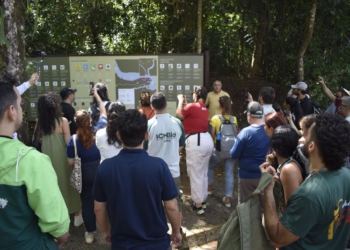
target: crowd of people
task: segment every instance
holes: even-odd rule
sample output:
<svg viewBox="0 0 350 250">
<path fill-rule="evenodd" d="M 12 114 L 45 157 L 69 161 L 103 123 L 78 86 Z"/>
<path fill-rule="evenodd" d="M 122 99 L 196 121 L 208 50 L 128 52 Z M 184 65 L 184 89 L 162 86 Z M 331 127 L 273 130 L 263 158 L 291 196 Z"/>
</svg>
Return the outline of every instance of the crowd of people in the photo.
<svg viewBox="0 0 350 250">
<path fill-rule="evenodd" d="M 57 249 L 67 241 L 71 218 L 75 226 L 85 225 L 85 241 L 89 244 L 95 240 L 96 222 L 100 226 L 106 242 L 111 244 L 113 249 L 171 249 L 171 244 L 180 245 L 185 234 L 182 228 L 182 196 L 180 176 L 180 150 L 186 150 L 186 164 L 190 185 L 193 212 L 199 216 L 205 215 L 208 195 L 218 192 L 213 187 L 215 167 L 222 162 L 225 170 L 225 192 L 222 196 L 222 204 L 231 208 L 234 188 L 234 169 L 238 164 L 238 203 L 242 203 L 258 186 L 262 173 L 268 172 L 274 177 L 272 181 L 259 196 L 267 234 L 272 245 L 281 249 L 344 249 L 350 232 L 350 171 L 348 166 L 350 153 L 350 97 L 346 88 L 333 95 L 320 76 L 319 81 L 325 94 L 333 103 L 325 114 L 320 114 L 307 92 L 308 86 L 304 81 L 291 86 L 291 91 L 286 94 L 283 111 L 275 101 L 275 92 L 273 87 L 262 87 L 256 102 L 248 92 L 246 115 L 249 126 L 239 129 L 239 124 L 231 109 L 232 103 L 229 93 L 223 92 L 221 81 L 215 81 L 211 93 L 201 86 L 194 88 L 192 99 L 188 101 L 184 95 L 178 95 L 176 118 L 168 113 L 166 96 L 160 92 L 153 93 L 142 92 L 140 96 L 140 110 L 126 109 L 124 103 L 109 101 L 107 86 L 99 82 L 92 91 L 93 99 L 90 109 L 75 111 L 72 105 L 77 90 L 66 87 L 60 91 L 61 100 L 56 93 L 46 93 L 38 98 L 38 113 L 33 140 L 39 139 L 42 153 L 17 141 L 15 133 L 22 123 L 21 94 L 40 77 L 34 73 L 29 81 L 17 87 L 17 78 L 6 73 L 0 79 L 0 191 L 0 235 L 1 249 Z M 82 185 L 81 192 L 71 186 L 70 177 L 77 158 L 81 159 Z M 168 235 L 167 217 L 171 225 L 172 233 Z"/>
</svg>

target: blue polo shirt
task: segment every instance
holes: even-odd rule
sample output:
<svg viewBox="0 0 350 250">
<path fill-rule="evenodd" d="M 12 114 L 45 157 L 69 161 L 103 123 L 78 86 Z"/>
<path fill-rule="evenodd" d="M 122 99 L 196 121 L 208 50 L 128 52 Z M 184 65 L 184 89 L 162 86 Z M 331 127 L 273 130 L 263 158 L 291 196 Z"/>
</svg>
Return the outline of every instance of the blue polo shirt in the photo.
<svg viewBox="0 0 350 250">
<path fill-rule="evenodd" d="M 167 165 L 162 159 L 149 156 L 145 150 L 141 149 L 122 149 L 118 155 L 102 162 L 97 172 L 93 189 L 93 196 L 96 201 L 101 202 L 107 202 L 107 210 L 111 226 L 111 235 L 112 249 L 136 249 L 148 250 L 154 249 L 165 250 L 169 248 L 170 244 L 170 236 L 167 234 L 168 228 L 162 201 L 172 200 L 178 196 L 178 191 L 171 174 Z"/>
<path fill-rule="evenodd" d="M 252 125 L 241 130 L 237 137 L 232 149 L 230 151 L 231 158 L 235 159 L 239 159 L 239 178 L 248 179 L 257 179 L 261 177 L 261 173 L 259 167 L 263 163 L 265 162 L 267 152 L 269 148 L 270 142 L 270 137 L 267 136 L 264 129 L 264 125 Z"/>
</svg>

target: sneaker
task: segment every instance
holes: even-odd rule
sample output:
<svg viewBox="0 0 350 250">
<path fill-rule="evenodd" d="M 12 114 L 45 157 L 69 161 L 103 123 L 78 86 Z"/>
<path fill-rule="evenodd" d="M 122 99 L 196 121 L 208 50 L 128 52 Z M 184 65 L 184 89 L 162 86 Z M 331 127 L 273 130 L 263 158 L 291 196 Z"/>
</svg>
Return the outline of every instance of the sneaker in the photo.
<svg viewBox="0 0 350 250">
<path fill-rule="evenodd" d="M 208 195 L 212 195 L 212 191 L 207 191 Z"/>
<path fill-rule="evenodd" d="M 91 244 L 94 240 L 94 233 L 91 233 L 85 232 L 85 240 L 87 244 Z"/>
<path fill-rule="evenodd" d="M 203 209 L 206 209 L 209 204 L 206 202 L 204 202 L 201 204 Z"/>
<path fill-rule="evenodd" d="M 182 235 L 182 239 L 184 239 L 186 236 L 186 232 L 183 231 L 182 227 L 180 227 L 180 234 Z"/>
<path fill-rule="evenodd" d="M 226 207 L 229 208 L 231 207 L 231 203 L 227 203 L 225 202 L 226 198 L 226 195 L 225 198 L 224 196 L 222 200 Z"/>
<path fill-rule="evenodd" d="M 77 227 L 83 224 L 84 223 L 81 212 L 78 216 L 74 216 L 74 226 Z"/>
<path fill-rule="evenodd" d="M 205 211 L 203 210 L 202 206 L 198 208 L 194 205 L 192 209 L 195 213 L 196 212 L 197 215 L 204 215 Z"/>
</svg>

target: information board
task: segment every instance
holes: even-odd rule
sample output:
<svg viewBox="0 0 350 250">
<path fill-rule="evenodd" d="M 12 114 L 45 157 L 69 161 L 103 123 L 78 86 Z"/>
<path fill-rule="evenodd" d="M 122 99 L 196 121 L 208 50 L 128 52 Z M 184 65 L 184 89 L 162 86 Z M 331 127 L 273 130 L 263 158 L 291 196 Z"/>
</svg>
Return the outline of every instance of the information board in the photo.
<svg viewBox="0 0 350 250">
<path fill-rule="evenodd" d="M 163 92 L 167 98 L 168 108 L 168 112 L 175 116 L 177 97 L 178 94 L 186 95 L 188 103 L 192 101 L 192 94 L 195 87 L 203 85 L 203 55 L 170 55 L 146 55 L 118 56 L 114 55 L 106 56 L 83 56 L 45 57 L 40 67 L 41 74 L 39 83 L 28 90 L 28 99 L 29 103 L 28 120 L 35 120 L 37 111 L 37 100 L 40 95 L 50 91 L 59 92 L 65 85 L 77 90 L 73 106 L 76 110 L 83 109 L 88 109 L 92 103 L 93 97 L 89 96 L 90 88 L 90 82 L 101 82 L 107 85 L 109 98 L 112 102 L 117 100 L 123 102 L 127 108 L 139 108 L 139 96 L 142 91 L 147 91 L 151 94 L 157 91 Z M 27 62 L 33 62 L 36 60 L 31 58 Z"/>
</svg>

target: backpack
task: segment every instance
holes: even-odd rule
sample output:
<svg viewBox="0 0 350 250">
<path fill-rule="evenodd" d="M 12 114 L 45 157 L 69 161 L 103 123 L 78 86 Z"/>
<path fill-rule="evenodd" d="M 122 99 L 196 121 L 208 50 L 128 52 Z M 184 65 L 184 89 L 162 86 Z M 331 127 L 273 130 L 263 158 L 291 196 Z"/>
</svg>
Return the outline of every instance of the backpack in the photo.
<svg viewBox="0 0 350 250">
<path fill-rule="evenodd" d="M 236 209 L 232 213 L 230 217 L 220 230 L 217 250 L 275 250 L 268 240 L 262 224 L 259 197 L 260 192 L 271 182 L 273 176 L 268 173 L 263 173 L 257 188 L 251 195 L 247 197 L 243 203 L 237 205 Z"/>
<path fill-rule="evenodd" d="M 313 109 L 313 114 L 319 114 L 323 113 L 322 109 L 319 103 L 316 102 L 311 100 L 311 102 Z"/>
<path fill-rule="evenodd" d="M 232 148 L 236 140 L 237 134 L 237 128 L 235 124 L 233 123 L 234 121 L 234 116 L 230 116 L 229 120 L 225 119 L 222 115 L 218 115 L 221 121 L 220 131 L 219 129 L 218 135 L 220 132 L 220 135 L 216 142 L 218 144 L 216 148 L 220 153 L 219 152 L 221 159 L 231 158 L 230 157 L 230 151 Z"/>
<path fill-rule="evenodd" d="M 91 110 L 91 116 L 90 114 L 92 121 L 92 126 L 96 126 L 97 123 L 99 119 L 100 115 L 100 111 L 97 105 L 98 104 L 94 104 L 90 106 Z M 108 112 L 108 110 L 110 103 L 111 102 L 107 102 L 105 105 L 106 112 L 107 110 Z"/>
</svg>

